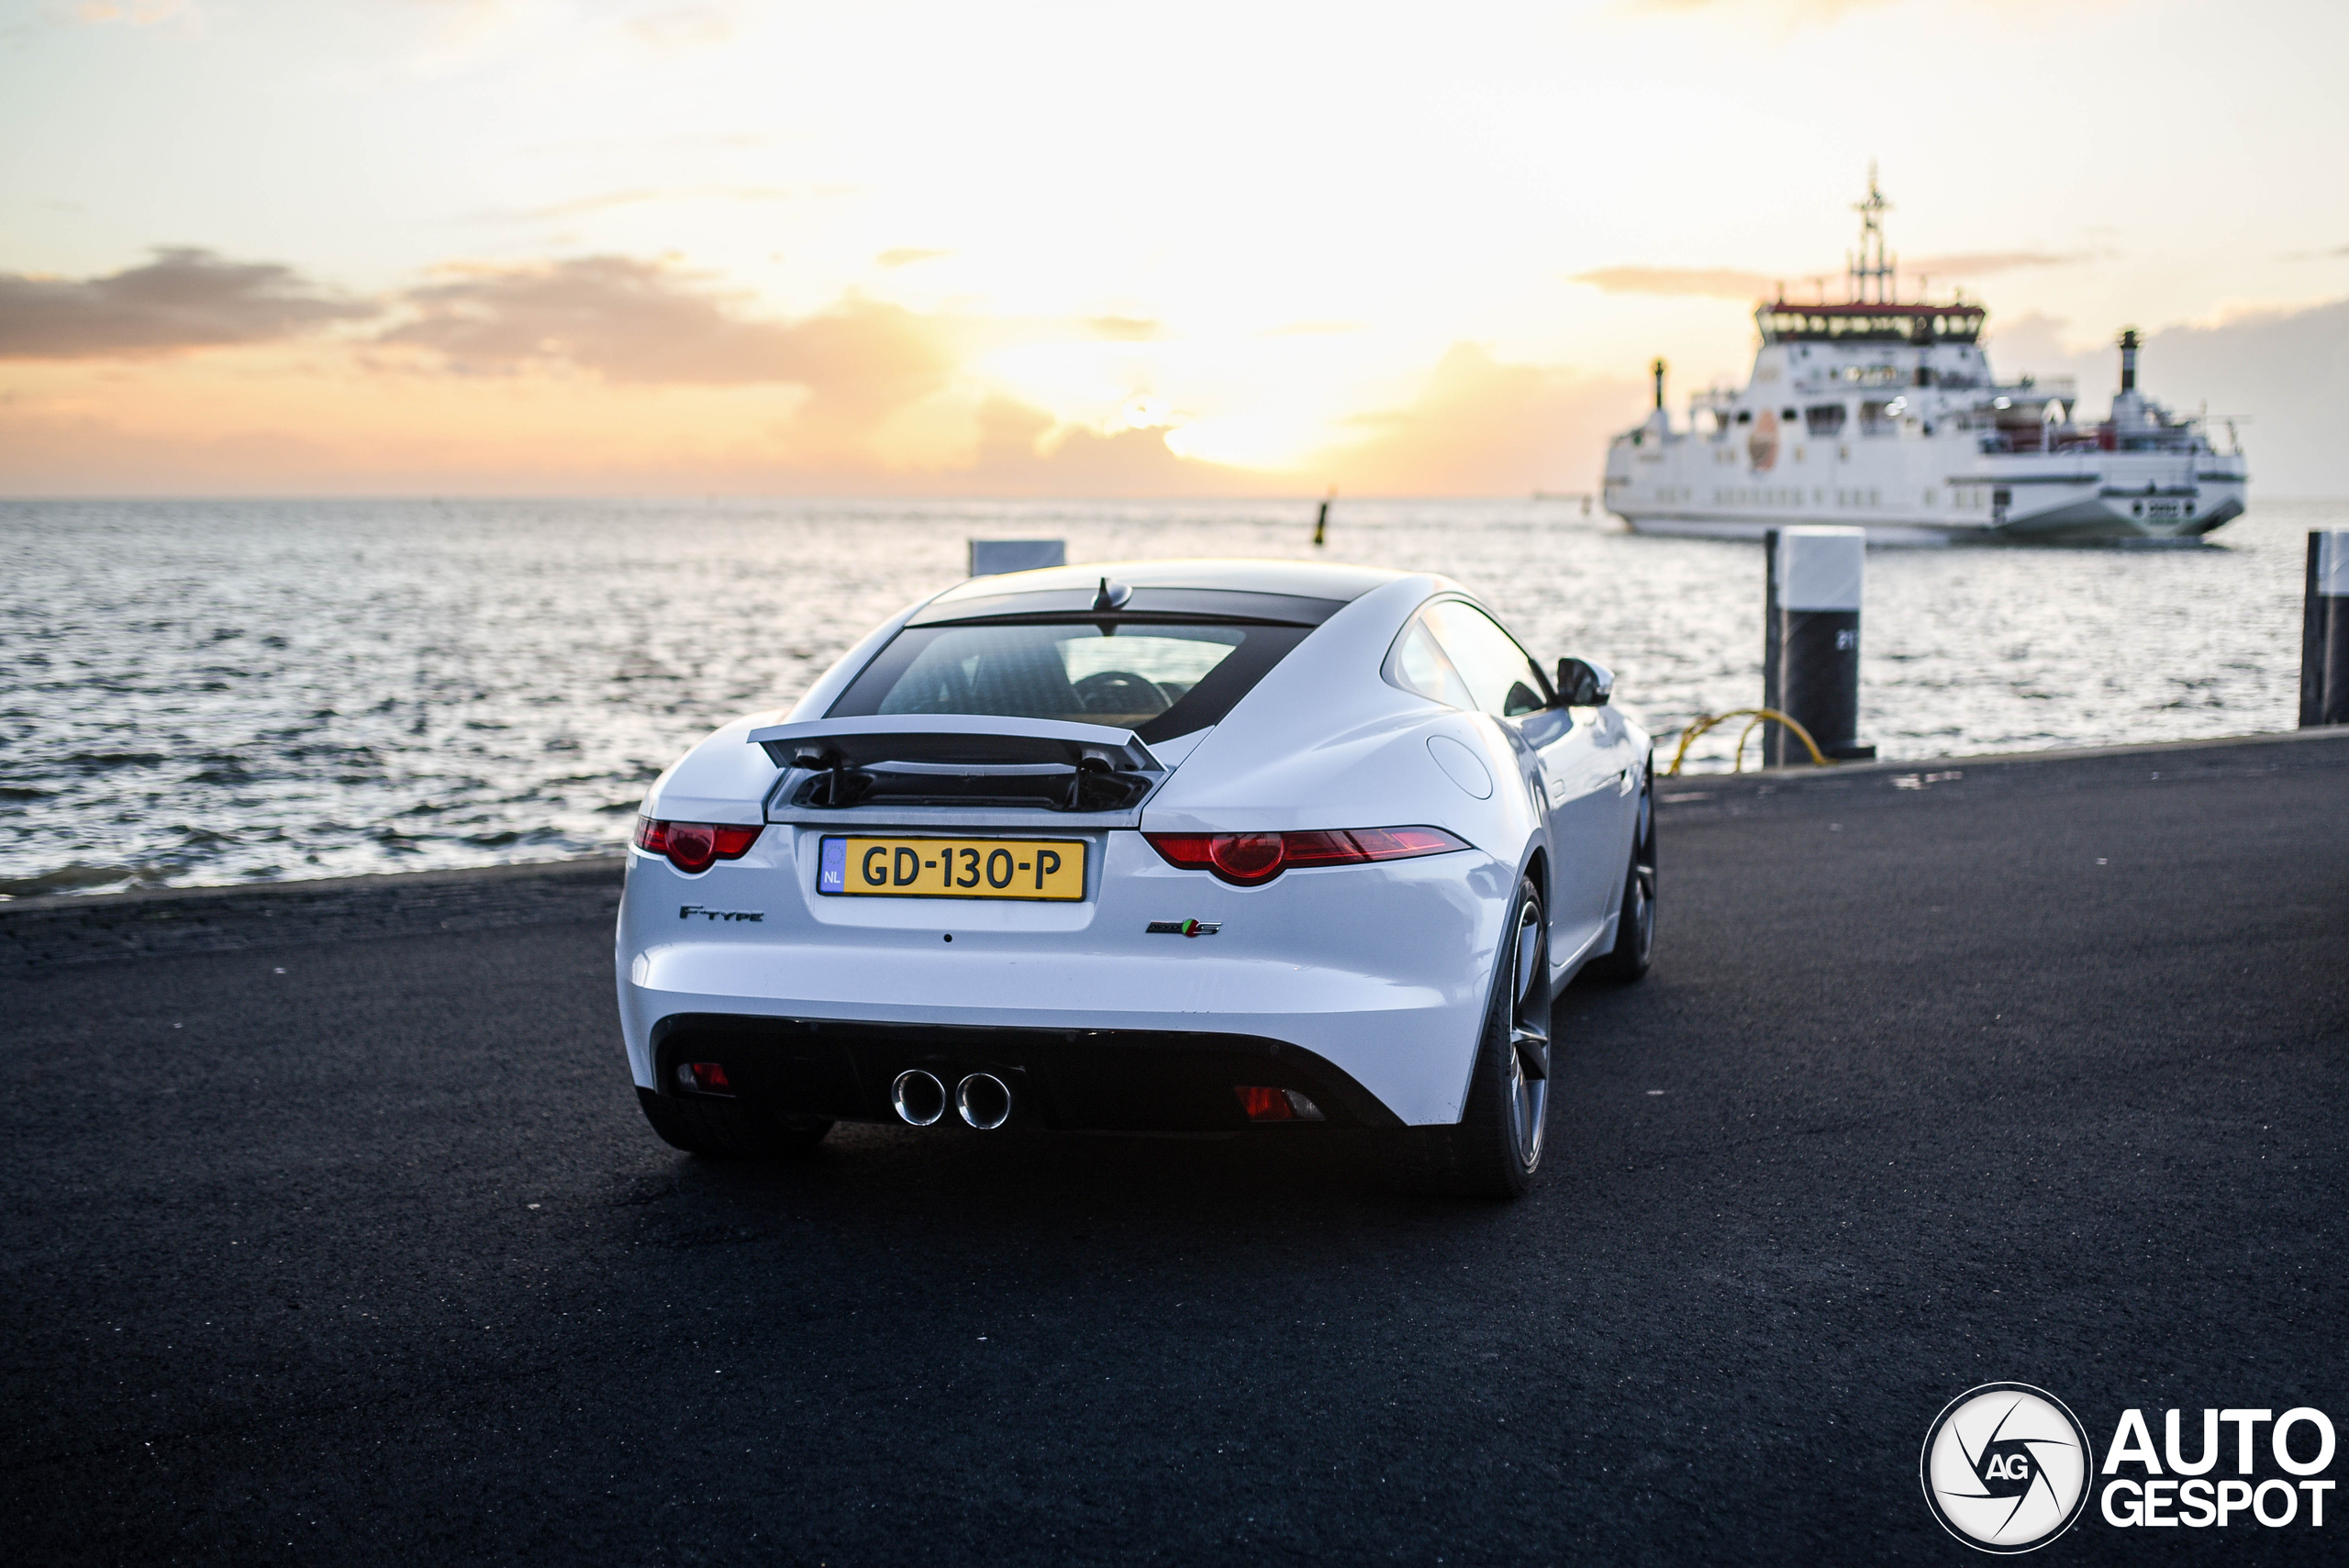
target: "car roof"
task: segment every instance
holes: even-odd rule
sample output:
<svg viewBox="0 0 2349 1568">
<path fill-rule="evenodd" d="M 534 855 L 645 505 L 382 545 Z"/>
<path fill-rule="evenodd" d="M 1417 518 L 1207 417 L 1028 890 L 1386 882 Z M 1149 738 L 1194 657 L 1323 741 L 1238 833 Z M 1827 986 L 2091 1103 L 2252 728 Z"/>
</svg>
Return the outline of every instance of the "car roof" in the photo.
<svg viewBox="0 0 2349 1568">
<path fill-rule="evenodd" d="M 1115 562 L 1083 564 L 974 578 L 936 596 L 925 608 L 924 618 L 958 615 L 965 605 L 976 611 L 977 602 L 1033 594 L 1064 595 L 1074 591 L 1093 592 L 1103 577 L 1135 589 L 1162 589 L 1262 594 L 1343 604 L 1408 573 L 1383 569 L 1331 562 L 1227 558 Z"/>
</svg>

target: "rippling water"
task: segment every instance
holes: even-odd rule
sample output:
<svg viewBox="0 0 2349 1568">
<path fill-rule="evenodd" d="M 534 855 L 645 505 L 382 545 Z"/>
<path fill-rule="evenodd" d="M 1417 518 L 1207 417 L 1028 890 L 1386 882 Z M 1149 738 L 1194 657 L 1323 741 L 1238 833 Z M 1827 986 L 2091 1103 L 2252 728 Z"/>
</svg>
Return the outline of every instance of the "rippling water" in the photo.
<svg viewBox="0 0 2349 1568">
<path fill-rule="evenodd" d="M 576 856 L 620 844 L 646 784 L 685 747 L 732 713 L 788 702 L 855 636 L 909 599 L 959 579 L 968 537 L 1064 537 L 1073 560 L 1215 554 L 1310 556 L 1311 503 L 837 503 L 723 501 L 0 503 L 0 895 L 324 875 Z M 1862 735 L 1896 758 L 2276 730 L 2295 721 L 2304 531 L 2349 525 L 2349 503 L 2266 503 L 2200 550 L 1878 550 L 1867 562 Z M 1616 667 L 1621 698 L 1660 729 L 1759 699 L 1761 561 L 1757 546 L 1636 538 L 1560 502 L 1339 503 L 1327 557 L 1451 573 L 1488 599 L 1541 658 L 1585 652 Z M 1729 766 L 1729 726 L 1692 752 L 1691 768 Z"/>
</svg>

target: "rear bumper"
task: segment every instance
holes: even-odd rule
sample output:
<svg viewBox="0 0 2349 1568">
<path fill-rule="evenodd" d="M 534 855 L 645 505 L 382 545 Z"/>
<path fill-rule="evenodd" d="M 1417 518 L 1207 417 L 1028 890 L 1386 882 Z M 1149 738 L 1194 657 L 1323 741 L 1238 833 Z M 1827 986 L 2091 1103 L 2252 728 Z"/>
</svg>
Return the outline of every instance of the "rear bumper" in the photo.
<svg viewBox="0 0 2349 1568">
<path fill-rule="evenodd" d="M 1106 834 L 1092 896 L 1080 904 L 1010 905 L 932 900 L 821 898 L 815 894 L 814 836 L 772 828 L 750 855 L 692 878 L 641 852 L 634 856 L 617 934 L 618 1003 L 636 1084 L 667 1094 L 656 1032 L 688 1016 L 895 1031 L 906 1039 L 1154 1041 L 1160 1056 L 1185 1041 L 1247 1041 L 1324 1063 L 1405 1125 L 1451 1123 L 1460 1117 L 1516 868 L 1474 851 L 1362 866 L 1293 869 L 1264 886 L 1240 888 L 1167 865 L 1133 833 Z M 1152 931 L 1152 926 L 1188 918 L 1219 930 L 1206 940 Z M 1312 1089 L 1275 1078 L 1224 1079 L 1220 1096 L 1235 1083 Z M 1152 1055 L 1152 1051 L 1096 1053 L 1104 1064 Z"/>
<path fill-rule="evenodd" d="M 951 1090 L 967 1073 L 990 1072 L 1012 1088 L 1013 1124 L 1067 1130 L 1228 1132 L 1253 1126 L 1393 1127 L 1399 1120 L 1348 1074 L 1314 1052 L 1278 1040 L 1236 1034 L 1146 1029 L 1076 1030 L 863 1023 L 703 1012 L 664 1018 L 651 1030 L 658 1095 L 706 1099 L 678 1087 L 678 1063 L 715 1062 L 723 1067 L 735 1099 L 782 1114 L 869 1121 L 892 1121 L 891 1087 L 899 1073 L 915 1067 L 933 1073 Z M 1241 1084 L 1295 1089 L 1311 1099 L 1326 1121 L 1252 1125 L 1233 1091 Z"/>
</svg>

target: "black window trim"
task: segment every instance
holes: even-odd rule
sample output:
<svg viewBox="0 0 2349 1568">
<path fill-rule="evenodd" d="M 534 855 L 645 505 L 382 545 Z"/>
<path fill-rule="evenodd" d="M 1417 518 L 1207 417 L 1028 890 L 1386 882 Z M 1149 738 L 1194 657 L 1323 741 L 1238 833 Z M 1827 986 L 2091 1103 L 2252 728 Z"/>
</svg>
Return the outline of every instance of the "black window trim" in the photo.
<svg viewBox="0 0 2349 1568">
<path fill-rule="evenodd" d="M 1393 673 L 1402 641 L 1427 609 L 1441 602 L 1461 603 L 1486 617 L 1526 659 L 1535 673 L 1544 703 L 1542 712 L 1560 706 L 1556 691 L 1542 666 L 1491 609 L 1465 593 L 1446 590 L 1420 602 L 1404 619 L 1380 664 L 1381 678 L 1397 689 L 1454 711 L 1485 712 L 1481 707 L 1460 709 L 1438 698 L 1429 697 L 1398 681 Z M 1516 722 L 1532 715 L 1517 715 L 1514 719 L 1498 715 L 1490 716 L 1504 722 Z M 1437 644 L 1449 662 L 1453 656 L 1437 637 Z"/>
</svg>

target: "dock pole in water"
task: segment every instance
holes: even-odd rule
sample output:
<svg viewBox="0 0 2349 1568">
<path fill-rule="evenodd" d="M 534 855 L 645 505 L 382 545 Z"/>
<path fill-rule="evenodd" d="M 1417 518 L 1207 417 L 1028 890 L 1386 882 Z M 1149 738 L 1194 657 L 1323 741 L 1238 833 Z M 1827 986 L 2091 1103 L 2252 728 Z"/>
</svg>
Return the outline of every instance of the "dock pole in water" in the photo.
<svg viewBox="0 0 2349 1568">
<path fill-rule="evenodd" d="M 970 576 L 978 577 L 1066 565 L 1066 542 L 1059 539 L 973 539 L 968 540 L 968 569 Z"/>
<path fill-rule="evenodd" d="M 1839 761 L 1874 758 L 1875 747 L 1857 741 L 1860 617 L 1865 570 L 1865 529 L 1841 527 L 1798 527 L 1771 530 L 1766 537 L 1765 686 L 1763 706 L 1785 712 L 1810 733 L 1824 754 Z M 1783 766 L 1808 760 L 1808 753 L 1785 728 L 1774 725 L 1764 732 L 1764 765 Z"/>
<path fill-rule="evenodd" d="M 2349 531 L 2312 531 L 2309 534 L 2299 726 L 2304 728 L 2349 724 Z"/>
<path fill-rule="evenodd" d="M 1337 492 L 1333 485 L 1328 495 L 1319 504 L 1312 542 L 1317 547 L 1326 546 L 1326 529 L 1330 506 Z"/>
</svg>

